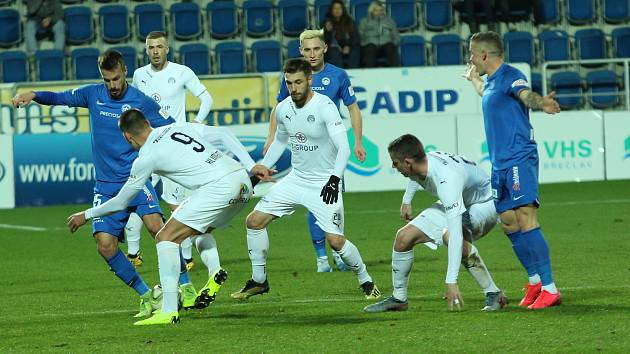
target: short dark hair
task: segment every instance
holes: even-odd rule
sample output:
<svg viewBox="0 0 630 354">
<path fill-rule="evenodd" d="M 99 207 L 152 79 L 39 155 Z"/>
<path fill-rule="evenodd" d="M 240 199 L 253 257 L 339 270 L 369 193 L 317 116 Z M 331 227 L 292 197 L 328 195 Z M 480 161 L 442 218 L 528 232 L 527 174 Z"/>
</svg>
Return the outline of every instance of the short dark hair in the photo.
<svg viewBox="0 0 630 354">
<path fill-rule="evenodd" d="M 286 61 L 283 69 L 284 73 L 288 73 L 293 74 L 299 72 L 303 72 L 306 76 L 310 76 L 312 73 L 312 68 L 310 62 L 303 58 L 294 58 Z"/>
<path fill-rule="evenodd" d="M 426 156 L 423 145 L 418 138 L 411 134 L 404 134 L 391 142 L 388 146 L 388 152 L 396 158 L 402 160 L 406 158 L 412 158 L 416 161 L 419 161 L 425 158 Z"/>
<path fill-rule="evenodd" d="M 121 53 L 115 50 L 110 49 L 107 50 L 99 56 L 98 61 L 99 68 L 102 70 L 106 70 L 111 71 L 117 68 L 124 69 L 125 65 L 124 59 Z"/>
<path fill-rule="evenodd" d="M 486 32 L 480 32 L 473 34 L 470 40 L 472 42 L 478 43 L 482 43 L 485 45 L 488 52 L 498 56 L 502 57 L 504 52 L 503 43 L 501 37 L 498 33 L 491 31 Z"/>
<path fill-rule="evenodd" d="M 121 131 L 129 133 L 133 135 L 138 135 L 145 129 L 147 121 L 143 113 L 139 109 L 132 108 L 122 113 L 118 123 Z"/>
<path fill-rule="evenodd" d="M 167 36 L 165 32 L 161 31 L 153 31 L 149 32 L 146 38 L 147 39 L 154 39 L 163 38 L 167 39 Z"/>
</svg>

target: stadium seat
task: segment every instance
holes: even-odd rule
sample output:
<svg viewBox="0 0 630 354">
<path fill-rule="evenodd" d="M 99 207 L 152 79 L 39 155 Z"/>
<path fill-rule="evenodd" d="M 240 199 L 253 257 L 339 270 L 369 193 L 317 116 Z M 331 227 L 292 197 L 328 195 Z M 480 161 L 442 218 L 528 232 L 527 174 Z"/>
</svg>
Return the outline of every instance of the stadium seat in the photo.
<svg viewBox="0 0 630 354">
<path fill-rule="evenodd" d="M 606 57 L 606 43 L 604 33 L 599 29 L 594 28 L 590 29 L 586 29 L 575 31 L 575 38 L 577 55 L 577 59 L 587 60 L 592 59 L 602 59 Z"/>
<path fill-rule="evenodd" d="M 215 48 L 218 72 L 220 74 L 226 74 L 243 73 L 246 71 L 245 54 L 245 49 L 241 41 L 231 41 L 229 42 L 220 42 Z"/>
<path fill-rule="evenodd" d="M 13 51 L 6 51 L 0 52 L 0 58 L 1 78 L 0 82 L 23 82 L 28 81 L 28 65 L 27 56 L 25 52 L 17 50 Z"/>
<path fill-rule="evenodd" d="M 350 0 L 349 7 L 351 17 L 353 17 L 356 25 L 359 26 L 360 22 L 363 18 L 367 16 L 368 12 L 368 8 L 372 1 L 373 0 Z"/>
<path fill-rule="evenodd" d="M 531 72 L 531 88 L 532 90 L 540 95 L 542 95 L 542 75 L 539 73 Z"/>
<path fill-rule="evenodd" d="M 132 46 L 120 46 L 116 47 L 109 48 L 115 50 L 116 50 L 122 54 L 124 60 L 128 70 L 127 77 L 133 77 L 133 74 L 137 68 L 137 63 L 138 61 L 136 49 Z"/>
<path fill-rule="evenodd" d="M 144 42 L 147 35 L 152 31 L 165 31 L 165 16 L 163 7 L 158 3 L 150 3 L 146 4 L 137 5 L 134 9 L 134 13 L 136 32 L 137 38 Z"/>
<path fill-rule="evenodd" d="M 99 50 L 95 48 L 78 48 L 71 51 L 71 60 L 73 71 L 73 78 L 76 80 L 80 80 L 97 79 L 101 77 L 98 67 L 98 58 L 100 54 Z"/>
<path fill-rule="evenodd" d="M 299 39 L 293 39 L 287 42 L 287 57 L 290 58 L 297 58 L 301 57 L 301 54 L 299 50 L 300 44 Z"/>
<path fill-rule="evenodd" d="M 239 29 L 238 12 L 236 4 L 232 1 L 214 1 L 207 4 L 207 9 L 206 7 L 210 35 L 215 38 L 222 39 L 231 37 L 239 33 Z"/>
<path fill-rule="evenodd" d="M 418 66 L 424 66 L 426 63 L 426 54 L 425 41 L 422 36 L 414 35 L 407 35 L 405 36 L 401 36 L 400 41 L 400 52 L 401 64 L 403 67 Z"/>
<path fill-rule="evenodd" d="M 581 25 L 593 22 L 596 16 L 594 0 L 567 0 L 567 18 L 570 23 L 576 25 Z"/>
<path fill-rule="evenodd" d="M 629 4 L 628 0 L 603 0 L 603 16 L 604 20 L 608 23 L 615 24 L 630 20 L 630 13 Z"/>
<path fill-rule="evenodd" d="M 598 71 L 592 71 L 587 74 L 587 84 L 589 101 L 592 106 L 596 108 L 610 108 L 615 106 L 620 103 L 619 90 L 619 86 L 615 72 L 608 70 L 602 70 Z"/>
<path fill-rule="evenodd" d="M 36 81 L 57 81 L 64 80 L 65 76 L 65 59 L 63 51 L 52 49 L 46 50 L 38 50 L 35 54 L 35 59 Z"/>
<path fill-rule="evenodd" d="M 431 30 L 443 30 L 453 25 L 453 14 L 452 5 L 450 0 L 426 0 L 422 3 L 424 4 L 424 9 L 423 13 L 425 26 Z"/>
<path fill-rule="evenodd" d="M 209 49 L 207 45 L 199 43 L 194 43 L 192 44 L 187 44 L 183 45 L 179 48 L 179 52 L 180 62 L 184 65 L 188 66 L 196 75 L 206 75 L 210 74 L 210 60 Z"/>
<path fill-rule="evenodd" d="M 387 11 L 392 18 L 396 23 L 397 27 L 399 31 L 408 31 L 417 28 L 418 24 L 418 12 L 415 0 L 387 0 L 386 5 Z"/>
<path fill-rule="evenodd" d="M 105 5 L 99 8 L 99 22 L 100 32 L 103 40 L 110 43 L 114 43 L 124 41 L 130 37 L 129 20 L 129 12 L 127 7 L 123 5 Z"/>
<path fill-rule="evenodd" d="M 64 9 L 64 20 L 66 27 L 66 42 L 69 44 L 78 45 L 90 42 L 93 38 L 94 34 L 91 8 L 86 6 L 74 6 L 72 7 L 68 7 Z"/>
<path fill-rule="evenodd" d="M 521 62 L 533 65 L 535 60 L 534 41 L 532 34 L 529 32 L 519 32 L 516 31 L 512 32 L 506 32 L 503 38 L 504 44 L 505 56 L 508 62 L 513 63 Z"/>
<path fill-rule="evenodd" d="M 173 3 L 170 8 L 171 23 L 174 36 L 177 40 L 190 40 L 198 37 L 202 34 L 201 15 L 199 5 L 192 2 L 182 2 L 178 3 Z"/>
<path fill-rule="evenodd" d="M 309 17 L 308 2 L 305 0 L 280 0 L 278 3 L 278 12 L 280 20 L 280 27 L 283 34 L 287 36 L 299 36 L 300 33 L 309 27 Z"/>
<path fill-rule="evenodd" d="M 253 43 L 251 47 L 253 68 L 255 72 L 277 72 L 281 70 L 282 64 L 282 57 L 281 44 L 275 40 L 261 40 Z"/>
<path fill-rule="evenodd" d="M 315 13 L 315 17 L 317 21 L 316 26 L 321 26 L 321 25 L 324 21 L 327 13 L 330 7 L 332 0 L 315 0 L 314 5 Z"/>
<path fill-rule="evenodd" d="M 582 97 L 583 93 L 580 76 L 577 72 L 565 72 L 560 72 L 554 73 L 551 77 L 551 89 L 556 92 L 556 100 L 562 109 L 574 109 L 578 108 L 582 105 L 583 101 Z"/>
<path fill-rule="evenodd" d="M 460 65 L 463 61 L 462 45 L 461 38 L 456 34 L 439 34 L 432 37 L 431 42 L 432 42 L 433 60 L 434 65 Z"/>
<path fill-rule="evenodd" d="M 570 46 L 568 34 L 561 30 L 548 30 L 539 34 L 539 38 L 543 61 L 551 61 L 570 60 Z"/>
<path fill-rule="evenodd" d="M 560 15 L 559 0 L 543 0 L 542 17 L 542 23 L 547 24 L 552 24 L 556 23 L 560 21 Z"/>
<path fill-rule="evenodd" d="M 274 30 L 273 6 L 270 1 L 260 0 L 245 0 L 242 5 L 244 13 L 244 17 L 246 32 L 248 36 L 259 37 L 271 34 Z"/>
<path fill-rule="evenodd" d="M 617 58 L 630 58 L 630 27 L 622 27 L 620 28 L 615 28 L 612 32 L 613 57 Z"/>
<path fill-rule="evenodd" d="M 17 10 L 10 8 L 4 8 L 0 10 L 0 47 L 9 47 L 19 43 L 22 39 L 21 28 L 21 18 L 20 14 Z"/>
</svg>

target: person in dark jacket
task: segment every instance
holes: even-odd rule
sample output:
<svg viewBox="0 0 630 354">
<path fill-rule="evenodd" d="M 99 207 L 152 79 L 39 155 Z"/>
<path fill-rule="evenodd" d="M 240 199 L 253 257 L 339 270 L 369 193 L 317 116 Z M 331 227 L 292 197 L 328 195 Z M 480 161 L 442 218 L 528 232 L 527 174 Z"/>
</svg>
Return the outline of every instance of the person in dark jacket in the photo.
<svg viewBox="0 0 630 354">
<path fill-rule="evenodd" d="M 368 8 L 368 16 L 361 20 L 359 27 L 359 31 L 363 53 L 364 67 L 377 67 L 377 62 L 379 57 L 386 59 L 387 66 L 392 67 L 400 66 L 399 47 L 400 36 L 396 24 L 392 18 L 385 13 L 384 6 L 378 1 L 373 1 Z"/>
<path fill-rule="evenodd" d="M 25 28 L 26 48 L 29 53 L 34 53 L 38 48 L 38 37 L 40 38 L 54 34 L 54 48 L 60 50 L 64 50 L 65 44 L 65 24 L 63 20 L 63 10 L 59 0 L 27 0 L 27 19 Z"/>
<path fill-rule="evenodd" d="M 342 68 L 358 68 L 360 63 L 360 44 L 358 31 L 342 0 L 333 0 L 322 24 L 324 31 L 325 41 L 328 47 L 325 57 L 325 61 Z"/>
</svg>

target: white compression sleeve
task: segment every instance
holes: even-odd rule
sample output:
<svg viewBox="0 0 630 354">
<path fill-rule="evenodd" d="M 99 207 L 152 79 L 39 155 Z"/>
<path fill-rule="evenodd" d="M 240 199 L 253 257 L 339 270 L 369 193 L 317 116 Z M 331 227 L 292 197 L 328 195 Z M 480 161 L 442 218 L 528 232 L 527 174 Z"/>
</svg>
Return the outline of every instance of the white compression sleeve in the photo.
<svg viewBox="0 0 630 354">
<path fill-rule="evenodd" d="M 350 155 L 350 150 L 346 136 L 346 131 L 339 133 L 332 136 L 330 138 L 333 143 L 338 150 L 335 162 L 334 171 L 334 175 L 341 178 L 342 177 L 348 162 Z"/>
<path fill-rule="evenodd" d="M 409 180 L 408 184 L 404 193 L 402 202 L 405 204 L 411 204 L 413 198 L 416 192 L 420 187 L 420 185 L 416 182 L 412 180 Z"/>
<path fill-rule="evenodd" d="M 203 123 L 206 119 L 211 109 L 213 102 L 213 100 L 211 96 L 208 91 L 204 91 L 199 97 L 200 101 L 201 101 L 199 110 L 194 120 L 199 123 Z"/>
</svg>

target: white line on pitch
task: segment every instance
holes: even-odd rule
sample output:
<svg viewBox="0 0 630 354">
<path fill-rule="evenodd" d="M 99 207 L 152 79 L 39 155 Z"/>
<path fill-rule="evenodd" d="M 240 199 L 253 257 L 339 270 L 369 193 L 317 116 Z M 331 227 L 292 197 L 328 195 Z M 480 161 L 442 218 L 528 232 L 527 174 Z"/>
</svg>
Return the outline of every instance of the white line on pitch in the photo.
<svg viewBox="0 0 630 354">
<path fill-rule="evenodd" d="M 22 225 L 2 224 L 0 224 L 0 228 L 9 229 L 23 230 L 32 231 L 39 231 L 39 232 L 48 230 L 46 228 L 40 227 Z"/>
</svg>

